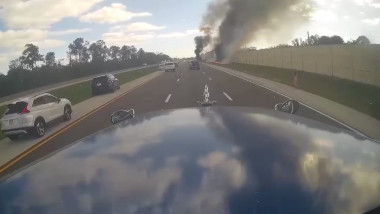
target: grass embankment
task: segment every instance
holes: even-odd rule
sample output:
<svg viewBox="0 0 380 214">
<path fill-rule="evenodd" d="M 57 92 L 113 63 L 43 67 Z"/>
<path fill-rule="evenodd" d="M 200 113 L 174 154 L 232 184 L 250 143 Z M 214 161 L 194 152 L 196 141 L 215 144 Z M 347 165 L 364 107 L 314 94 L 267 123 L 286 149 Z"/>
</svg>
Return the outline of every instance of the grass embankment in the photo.
<svg viewBox="0 0 380 214">
<path fill-rule="evenodd" d="M 380 88 L 373 86 L 333 77 L 305 72 L 298 71 L 298 85 L 300 89 L 326 98 L 354 109 L 380 120 Z M 237 63 L 222 65 L 222 66 L 236 70 L 245 72 L 249 74 L 292 86 L 293 82 L 293 77 L 295 70 L 271 67 Z"/>
<path fill-rule="evenodd" d="M 84 82 L 72 85 L 62 88 L 47 92 L 61 98 L 66 98 L 70 100 L 73 106 L 74 105 L 92 97 L 91 85 L 91 81 Z M 115 77 L 118 78 L 120 85 L 121 85 L 157 71 L 157 67 L 152 67 L 148 68 L 145 68 L 128 72 L 116 74 Z M 4 113 L 7 108 L 6 106 L 0 106 L 0 117 Z M 4 137 L 0 131 L 0 139 L 3 139 Z"/>
</svg>

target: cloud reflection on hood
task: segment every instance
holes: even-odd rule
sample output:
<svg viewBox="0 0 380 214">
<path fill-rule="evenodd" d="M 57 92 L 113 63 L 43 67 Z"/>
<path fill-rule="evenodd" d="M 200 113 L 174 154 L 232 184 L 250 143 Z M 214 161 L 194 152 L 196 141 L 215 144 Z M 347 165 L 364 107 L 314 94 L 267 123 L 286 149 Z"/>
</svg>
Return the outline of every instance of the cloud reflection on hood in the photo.
<svg viewBox="0 0 380 214">
<path fill-rule="evenodd" d="M 186 109 L 167 112 L 142 119 L 137 117 L 129 124 L 117 126 L 86 139 L 28 169 L 0 185 L 0 213 L 198 213 L 360 213 L 379 205 L 380 189 L 380 146 L 365 140 L 360 141 L 344 132 L 336 133 L 310 128 L 307 120 L 294 118 L 290 120 L 269 115 L 264 111 L 241 108 L 212 108 L 207 111 L 196 109 Z M 323 124 L 315 123 L 313 127 Z"/>
</svg>

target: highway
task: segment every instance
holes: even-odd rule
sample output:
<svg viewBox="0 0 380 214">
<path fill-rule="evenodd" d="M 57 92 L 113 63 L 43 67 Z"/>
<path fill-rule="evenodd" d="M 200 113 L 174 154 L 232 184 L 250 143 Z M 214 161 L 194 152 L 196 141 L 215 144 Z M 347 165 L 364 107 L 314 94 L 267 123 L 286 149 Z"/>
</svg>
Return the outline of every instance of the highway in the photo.
<svg viewBox="0 0 380 214">
<path fill-rule="evenodd" d="M 203 100 L 203 93 L 206 84 L 209 87 L 210 99 L 218 102 L 214 105 L 223 106 L 245 106 L 265 108 L 273 110 L 275 104 L 286 101 L 287 98 L 237 77 L 232 76 L 203 64 L 200 70 L 189 70 L 187 63 L 181 63 L 176 72 L 166 72 L 154 79 L 128 93 L 102 108 L 92 114 L 49 140 L 32 152 L 13 164 L 8 166 L 4 171 L 0 173 L 0 178 L 17 171 L 24 167 L 85 137 L 112 125 L 110 121 L 110 116 L 115 110 L 135 108 L 136 116 L 147 112 L 181 108 L 196 107 L 200 105 L 196 102 Z M 296 115 L 298 115 L 322 122 L 331 125 L 343 128 L 340 124 L 302 105 Z"/>
</svg>

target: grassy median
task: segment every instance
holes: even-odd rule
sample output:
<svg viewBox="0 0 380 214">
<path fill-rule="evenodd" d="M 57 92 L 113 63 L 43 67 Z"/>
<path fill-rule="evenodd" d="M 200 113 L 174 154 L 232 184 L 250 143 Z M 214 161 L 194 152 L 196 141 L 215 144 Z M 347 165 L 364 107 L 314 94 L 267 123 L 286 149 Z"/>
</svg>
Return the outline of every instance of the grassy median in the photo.
<svg viewBox="0 0 380 214">
<path fill-rule="evenodd" d="M 80 83 L 76 84 L 63 88 L 58 89 L 48 92 L 58 97 L 65 98 L 69 99 L 73 105 L 74 105 L 92 97 L 91 85 L 91 81 L 87 81 Z M 119 79 L 119 81 L 120 85 L 121 85 L 134 80 L 140 77 L 147 75 L 156 71 L 157 71 L 157 68 L 153 67 L 149 68 L 146 68 L 133 71 L 126 72 L 124 73 L 116 74 L 115 77 Z"/>
<path fill-rule="evenodd" d="M 380 119 L 380 88 L 373 86 L 333 77 L 305 72 L 298 71 L 298 82 L 299 88 L 306 91 L 326 98 L 354 109 L 377 119 Z M 222 66 L 236 70 L 241 71 L 257 76 L 292 86 L 293 76 L 295 70 L 247 64 L 234 63 L 222 65 Z"/>
<path fill-rule="evenodd" d="M 61 98 L 66 98 L 71 101 L 72 105 L 74 105 L 92 97 L 91 85 L 91 81 L 84 82 L 75 84 L 62 88 L 47 92 Z M 116 74 L 115 77 L 119 79 L 120 86 L 121 85 L 157 71 L 157 67 L 148 67 L 150 68 L 145 68 L 127 72 L 123 73 Z M 0 106 L 0 116 L 2 116 L 5 111 L 7 107 L 5 106 Z M 0 131 L 0 139 L 3 139 L 4 137 Z"/>
</svg>

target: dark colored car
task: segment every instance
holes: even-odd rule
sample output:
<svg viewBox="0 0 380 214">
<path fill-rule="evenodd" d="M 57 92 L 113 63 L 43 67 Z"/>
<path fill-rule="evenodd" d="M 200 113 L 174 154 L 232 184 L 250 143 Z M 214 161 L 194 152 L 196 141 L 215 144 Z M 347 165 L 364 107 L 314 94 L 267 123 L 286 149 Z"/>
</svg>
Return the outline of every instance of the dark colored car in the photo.
<svg viewBox="0 0 380 214">
<path fill-rule="evenodd" d="M 200 70 L 200 63 L 197 61 L 191 61 L 190 64 L 190 70 Z"/>
<path fill-rule="evenodd" d="M 118 89 L 120 88 L 119 82 L 117 78 L 113 77 L 115 76 L 111 74 L 105 74 L 107 75 L 103 75 L 93 78 L 91 85 L 92 87 L 92 94 L 95 95 L 101 93 L 109 92 L 113 92 Z"/>
<path fill-rule="evenodd" d="M 153 112 L 132 118 L 96 134 L 92 135 L 19 173 L 0 184 L 0 213 L 199 213 L 282 213 L 362 213 L 380 206 L 380 145 L 350 132 L 318 122 L 281 112 L 250 108 L 210 107 Z"/>
</svg>

